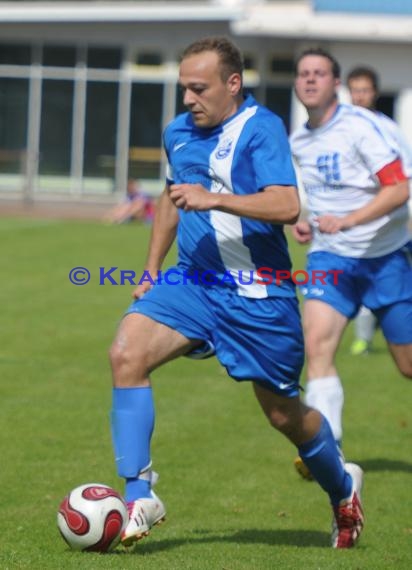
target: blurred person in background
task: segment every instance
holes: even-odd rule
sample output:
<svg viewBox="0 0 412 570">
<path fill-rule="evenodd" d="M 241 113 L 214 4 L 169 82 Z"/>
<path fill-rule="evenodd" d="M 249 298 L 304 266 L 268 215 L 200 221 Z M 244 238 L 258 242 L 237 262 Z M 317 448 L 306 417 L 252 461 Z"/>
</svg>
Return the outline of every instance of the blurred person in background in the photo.
<svg viewBox="0 0 412 570">
<path fill-rule="evenodd" d="M 104 218 L 105 223 L 120 224 L 136 221 L 147 223 L 151 223 L 153 220 L 155 208 L 155 202 L 153 198 L 145 193 L 142 189 L 139 181 L 134 179 L 129 179 L 127 185 L 125 199 L 111 210 Z"/>
</svg>

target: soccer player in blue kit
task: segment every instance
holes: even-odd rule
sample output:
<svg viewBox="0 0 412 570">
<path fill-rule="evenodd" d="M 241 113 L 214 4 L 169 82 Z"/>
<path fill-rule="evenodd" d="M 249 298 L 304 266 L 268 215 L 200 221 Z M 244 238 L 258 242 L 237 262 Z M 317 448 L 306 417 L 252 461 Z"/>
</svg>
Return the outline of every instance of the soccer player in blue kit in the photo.
<svg viewBox="0 0 412 570">
<path fill-rule="evenodd" d="M 257 400 L 270 423 L 293 443 L 323 489 L 328 493 L 333 510 L 332 546 L 345 549 L 354 545 L 363 527 L 363 517 L 360 498 L 363 471 L 355 464 L 343 465 L 328 423 L 319 412 L 303 404 L 299 397 L 299 378 L 303 362 L 303 340 L 297 300 L 293 282 L 286 278 L 278 281 L 269 279 L 270 270 L 289 271 L 290 261 L 282 225 L 296 222 L 300 208 L 288 140 L 281 120 L 242 91 L 243 64 L 239 50 L 226 38 L 212 37 L 196 41 L 185 50 L 180 63 L 179 82 L 187 111 L 170 123 L 164 132 L 164 145 L 168 160 L 167 184 L 157 206 L 145 271 L 155 278 L 176 236 L 178 244 L 178 263 L 153 284 L 146 280 L 133 291 L 135 299 L 121 322 L 110 352 L 113 373 L 112 432 L 118 475 L 125 479 L 125 498 L 128 504 L 129 521 L 121 540 L 126 547 L 149 533 L 150 528 L 165 518 L 165 506 L 152 489 L 156 477 L 152 471 L 150 445 L 155 416 L 150 373 L 163 364 L 182 355 L 198 358 L 214 354 L 235 381 L 251 381 Z M 260 268 L 265 268 L 266 279 L 261 278 Z"/>
</svg>

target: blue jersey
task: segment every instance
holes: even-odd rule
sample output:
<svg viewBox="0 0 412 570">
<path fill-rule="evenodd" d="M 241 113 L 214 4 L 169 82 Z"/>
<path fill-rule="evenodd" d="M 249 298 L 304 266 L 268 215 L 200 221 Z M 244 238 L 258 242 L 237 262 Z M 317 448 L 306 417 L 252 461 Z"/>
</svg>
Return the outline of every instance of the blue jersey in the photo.
<svg viewBox="0 0 412 570">
<path fill-rule="evenodd" d="M 169 162 L 167 177 L 167 183 L 200 183 L 211 192 L 218 192 L 242 195 L 254 194 L 271 185 L 296 186 L 296 178 L 292 163 L 288 139 L 281 119 L 248 96 L 237 112 L 217 127 L 209 129 L 195 127 L 190 112 L 179 115 L 167 127 L 164 134 L 164 145 Z M 295 292 L 291 279 L 274 279 L 276 271 L 290 271 L 291 264 L 282 225 L 276 225 L 213 210 L 185 212 L 179 209 L 178 244 L 179 266 L 189 272 L 211 272 L 217 277 L 219 282 L 237 290 L 239 295 L 256 298 L 264 298 L 270 296 L 293 296 Z M 274 278 L 264 278 L 269 272 Z"/>
</svg>

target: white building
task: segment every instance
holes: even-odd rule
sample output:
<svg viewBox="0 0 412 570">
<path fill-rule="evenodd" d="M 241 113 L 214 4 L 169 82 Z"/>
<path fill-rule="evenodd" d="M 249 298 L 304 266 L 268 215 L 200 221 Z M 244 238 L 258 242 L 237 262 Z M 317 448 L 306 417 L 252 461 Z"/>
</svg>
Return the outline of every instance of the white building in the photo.
<svg viewBox="0 0 412 570">
<path fill-rule="evenodd" d="M 322 46 L 331 51 L 341 63 L 344 75 L 353 65 L 366 64 L 377 69 L 381 77 L 381 109 L 396 118 L 412 145 L 412 3 L 407 0 L 391 0 L 379 15 L 374 0 L 291 0 L 287 1 L 231 0 L 163 2 L 152 0 L 148 2 L 0 2 L 0 197 L 22 197 L 29 200 L 69 197 L 74 200 L 113 200 L 117 192 L 124 192 L 128 177 L 141 178 L 154 193 L 161 189 L 165 161 L 161 149 L 161 132 L 169 120 L 183 108 L 176 83 L 179 54 L 188 43 L 205 35 L 231 36 L 244 53 L 246 66 L 245 85 L 260 101 L 282 116 L 289 130 L 304 120 L 304 112 L 292 95 L 293 61 L 299 51 L 310 46 Z"/>
</svg>

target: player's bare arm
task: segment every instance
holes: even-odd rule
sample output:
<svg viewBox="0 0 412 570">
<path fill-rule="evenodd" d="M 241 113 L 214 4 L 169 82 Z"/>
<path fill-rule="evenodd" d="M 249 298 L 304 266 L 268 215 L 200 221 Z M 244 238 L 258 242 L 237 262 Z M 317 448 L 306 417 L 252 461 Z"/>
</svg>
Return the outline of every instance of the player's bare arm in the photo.
<svg viewBox="0 0 412 570">
<path fill-rule="evenodd" d="M 171 185 L 171 198 L 176 206 L 186 211 L 195 210 L 209 210 L 213 209 L 239 216 L 260 220 L 265 222 L 283 224 L 292 224 L 296 222 L 300 212 L 300 203 L 296 186 L 268 186 L 261 192 L 244 196 L 221 193 L 210 193 L 200 184 Z"/>
<path fill-rule="evenodd" d="M 367 223 L 383 216 L 406 203 L 409 198 L 409 189 L 408 180 L 406 179 L 395 184 L 382 186 L 374 199 L 364 206 L 343 217 L 339 217 L 332 215 L 327 215 L 321 216 L 315 219 L 321 232 L 330 234 L 349 229 L 354 226 Z"/>
<path fill-rule="evenodd" d="M 154 219 L 146 264 L 145 268 L 153 277 L 161 267 L 166 256 L 175 239 L 178 220 L 178 214 L 175 206 L 170 198 L 168 185 L 167 185 L 158 202 Z M 150 281 L 145 281 L 133 291 L 133 298 L 140 298 L 151 286 Z"/>
</svg>

